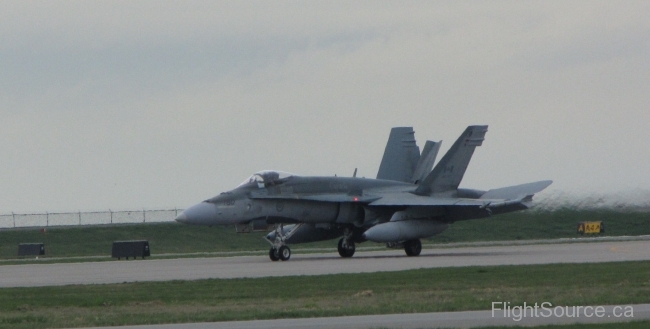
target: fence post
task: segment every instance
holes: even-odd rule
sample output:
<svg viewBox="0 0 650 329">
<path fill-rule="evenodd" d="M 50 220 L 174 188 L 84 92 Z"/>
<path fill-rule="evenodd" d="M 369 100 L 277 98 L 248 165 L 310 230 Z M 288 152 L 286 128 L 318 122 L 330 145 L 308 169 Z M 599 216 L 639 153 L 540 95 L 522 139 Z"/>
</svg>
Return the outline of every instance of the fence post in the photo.
<svg viewBox="0 0 650 329">
<path fill-rule="evenodd" d="M 49 227 L 49 212 L 46 211 L 46 227 Z"/>
<path fill-rule="evenodd" d="M 13 227 L 16 228 L 16 226 L 15 215 L 13 211 L 12 213 L 13 223 Z"/>
<path fill-rule="evenodd" d="M 113 224 L 113 213 L 111 209 L 109 209 L 110 217 L 110 223 Z"/>
<path fill-rule="evenodd" d="M 147 222 L 146 221 L 146 213 L 143 207 L 143 223 Z"/>
<path fill-rule="evenodd" d="M 80 210 L 78 214 L 79 218 L 79 226 L 81 226 L 81 212 Z"/>
<path fill-rule="evenodd" d="M 174 210 L 175 210 L 175 217 L 178 217 L 178 210 L 176 206 Z"/>
</svg>

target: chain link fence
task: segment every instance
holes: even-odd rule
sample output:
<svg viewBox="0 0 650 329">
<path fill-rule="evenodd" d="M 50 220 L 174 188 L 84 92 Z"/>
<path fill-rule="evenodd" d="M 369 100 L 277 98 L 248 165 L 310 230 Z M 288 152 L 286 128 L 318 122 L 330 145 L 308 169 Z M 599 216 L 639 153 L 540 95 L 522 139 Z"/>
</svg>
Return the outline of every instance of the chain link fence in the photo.
<svg viewBox="0 0 650 329">
<path fill-rule="evenodd" d="M 7 214 L 0 214 L 0 228 L 44 227 L 61 226 L 105 225 L 116 224 L 151 223 L 172 222 L 183 209 L 172 209 L 170 210 L 155 210 L 121 211 L 85 212 L 63 213 Z"/>
</svg>

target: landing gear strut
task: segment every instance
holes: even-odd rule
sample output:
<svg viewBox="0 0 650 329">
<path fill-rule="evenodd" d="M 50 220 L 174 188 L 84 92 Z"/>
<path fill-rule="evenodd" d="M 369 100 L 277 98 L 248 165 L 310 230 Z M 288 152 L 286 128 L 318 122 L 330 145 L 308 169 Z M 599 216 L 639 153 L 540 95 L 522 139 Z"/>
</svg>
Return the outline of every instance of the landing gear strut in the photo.
<svg viewBox="0 0 650 329">
<path fill-rule="evenodd" d="M 272 246 L 269 251 L 269 257 L 272 261 L 276 261 L 280 260 L 285 261 L 290 259 L 291 255 L 291 251 L 289 247 L 285 243 L 285 238 L 282 225 L 276 225 L 275 232 L 275 240 L 272 244 Z"/>
<path fill-rule="evenodd" d="M 352 230 L 348 228 L 345 229 L 344 237 L 339 240 L 338 245 L 338 252 L 341 257 L 345 258 L 349 258 L 353 256 L 355 252 L 355 244 L 352 238 Z"/>
<path fill-rule="evenodd" d="M 410 240 L 406 241 L 403 243 L 405 252 L 406 252 L 407 256 L 416 256 L 420 255 L 422 248 L 421 242 L 418 238 L 414 240 Z"/>
</svg>

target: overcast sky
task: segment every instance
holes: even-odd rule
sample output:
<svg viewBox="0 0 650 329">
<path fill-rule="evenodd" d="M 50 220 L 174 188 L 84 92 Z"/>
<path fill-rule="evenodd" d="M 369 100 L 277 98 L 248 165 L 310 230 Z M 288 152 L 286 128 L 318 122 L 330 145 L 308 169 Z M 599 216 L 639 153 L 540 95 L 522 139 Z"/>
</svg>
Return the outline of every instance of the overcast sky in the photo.
<svg viewBox="0 0 650 329">
<path fill-rule="evenodd" d="M 420 147 L 426 139 L 443 140 L 439 159 L 468 124 L 489 124 L 485 143 L 477 149 L 461 187 L 487 189 L 545 179 L 555 180 L 547 192 L 608 193 L 650 188 L 650 2 L 646 1 L 479 1 L 473 2 L 231 1 L 42 1 L 1 1 L 0 14 L 0 212 L 62 211 L 185 207 L 232 188 L 258 169 L 277 169 L 305 175 L 351 175 L 357 166 L 360 176 L 375 177 L 391 126 L 414 126 Z"/>
</svg>

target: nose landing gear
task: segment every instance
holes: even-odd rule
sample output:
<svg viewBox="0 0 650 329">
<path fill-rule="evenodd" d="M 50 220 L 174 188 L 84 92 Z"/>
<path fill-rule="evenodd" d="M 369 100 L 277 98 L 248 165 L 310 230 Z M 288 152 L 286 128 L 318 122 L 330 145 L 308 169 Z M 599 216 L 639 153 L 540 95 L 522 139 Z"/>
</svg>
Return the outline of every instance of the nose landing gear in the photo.
<svg viewBox="0 0 650 329">
<path fill-rule="evenodd" d="M 285 261 L 289 260 L 291 256 L 291 251 L 289 247 L 285 243 L 286 236 L 284 234 L 282 225 L 276 225 L 275 230 L 275 241 L 271 243 L 272 246 L 269 251 L 269 257 L 272 261 L 276 261 L 280 260 Z"/>
</svg>

